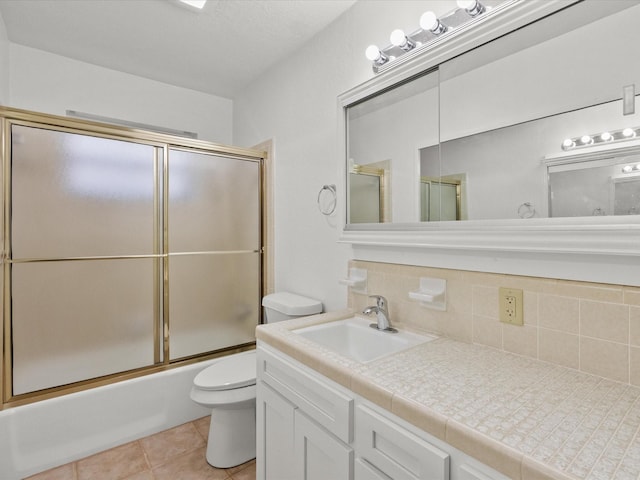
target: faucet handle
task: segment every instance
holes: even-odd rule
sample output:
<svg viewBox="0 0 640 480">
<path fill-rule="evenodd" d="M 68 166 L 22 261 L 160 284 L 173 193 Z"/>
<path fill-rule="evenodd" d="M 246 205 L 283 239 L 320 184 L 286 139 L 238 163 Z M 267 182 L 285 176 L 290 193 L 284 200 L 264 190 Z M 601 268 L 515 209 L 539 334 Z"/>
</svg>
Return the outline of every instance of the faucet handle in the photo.
<svg viewBox="0 0 640 480">
<path fill-rule="evenodd" d="M 387 302 L 386 298 L 380 295 L 372 295 L 368 296 L 371 298 L 375 298 L 377 303 L 377 307 L 381 309 L 386 309 Z"/>
</svg>

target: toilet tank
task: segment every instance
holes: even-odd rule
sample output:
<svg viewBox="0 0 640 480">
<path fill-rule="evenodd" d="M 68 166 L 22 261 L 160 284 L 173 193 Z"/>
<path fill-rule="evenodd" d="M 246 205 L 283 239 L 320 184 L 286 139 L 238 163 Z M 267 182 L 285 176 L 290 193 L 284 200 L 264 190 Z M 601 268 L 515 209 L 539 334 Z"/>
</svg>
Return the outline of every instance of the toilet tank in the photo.
<svg viewBox="0 0 640 480">
<path fill-rule="evenodd" d="M 316 314 L 322 312 L 322 303 L 317 300 L 288 292 L 278 292 L 264 296 L 262 302 L 265 313 L 265 323 L 270 323 Z"/>
</svg>

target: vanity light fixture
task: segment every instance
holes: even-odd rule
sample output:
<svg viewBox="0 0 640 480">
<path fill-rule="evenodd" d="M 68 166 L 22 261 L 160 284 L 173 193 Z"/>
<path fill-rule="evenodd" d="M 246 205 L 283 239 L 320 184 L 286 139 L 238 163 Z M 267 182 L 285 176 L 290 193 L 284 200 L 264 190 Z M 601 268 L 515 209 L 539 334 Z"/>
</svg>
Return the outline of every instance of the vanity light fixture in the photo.
<svg viewBox="0 0 640 480">
<path fill-rule="evenodd" d="M 440 22 L 435 13 L 431 11 L 428 11 L 423 13 L 420 19 L 419 23 L 422 30 L 431 32 L 435 35 L 439 35 L 443 33 L 447 30 L 446 26 Z"/>
<path fill-rule="evenodd" d="M 400 29 L 394 30 L 390 36 L 390 45 L 381 49 L 374 45 L 370 45 L 365 52 L 366 58 L 372 62 L 373 71 L 377 73 L 388 68 L 393 61 L 410 52 L 422 51 L 456 30 L 473 22 L 484 13 L 491 11 L 495 13 L 501 11 L 518 1 L 510 0 L 492 9 L 483 5 L 479 0 L 457 0 L 458 8 L 451 11 L 439 18 L 433 11 L 424 12 L 419 19 L 420 28 L 409 34 Z"/>
<path fill-rule="evenodd" d="M 389 61 L 389 57 L 384 54 L 376 45 L 371 45 L 366 49 L 365 54 L 368 59 L 373 62 L 374 65 L 379 66 L 385 64 Z"/>
<path fill-rule="evenodd" d="M 631 128 L 627 128 L 613 131 L 607 131 L 596 134 L 588 135 L 564 139 L 561 146 L 564 151 L 601 144 L 632 140 L 640 133 L 640 127 Z"/>
<path fill-rule="evenodd" d="M 391 44 L 401 49 L 406 52 L 411 50 L 416 47 L 416 43 L 405 35 L 404 31 L 400 29 L 397 29 L 392 32 L 390 36 L 390 40 Z"/>
<path fill-rule="evenodd" d="M 479 15 L 485 11 L 485 7 L 477 0 L 457 0 L 457 6 L 463 9 L 472 17 Z"/>
<path fill-rule="evenodd" d="M 640 172 L 640 164 L 635 164 L 637 165 L 626 165 L 622 168 L 622 172 L 625 173 L 627 173 Z"/>
</svg>

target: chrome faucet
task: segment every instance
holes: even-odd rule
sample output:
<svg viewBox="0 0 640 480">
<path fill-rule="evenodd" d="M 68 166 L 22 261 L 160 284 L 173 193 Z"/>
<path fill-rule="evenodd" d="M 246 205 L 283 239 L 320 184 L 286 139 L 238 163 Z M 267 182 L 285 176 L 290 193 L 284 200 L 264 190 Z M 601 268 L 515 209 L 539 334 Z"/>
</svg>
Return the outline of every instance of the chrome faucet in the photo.
<svg viewBox="0 0 640 480">
<path fill-rule="evenodd" d="M 375 313 L 377 317 L 377 323 L 370 324 L 370 327 L 383 331 L 392 333 L 396 333 L 398 331 L 391 326 L 389 315 L 387 308 L 387 300 L 383 296 L 377 295 L 373 295 L 369 298 L 376 298 L 376 305 L 365 308 L 362 313 L 367 316 L 373 313 Z"/>
</svg>

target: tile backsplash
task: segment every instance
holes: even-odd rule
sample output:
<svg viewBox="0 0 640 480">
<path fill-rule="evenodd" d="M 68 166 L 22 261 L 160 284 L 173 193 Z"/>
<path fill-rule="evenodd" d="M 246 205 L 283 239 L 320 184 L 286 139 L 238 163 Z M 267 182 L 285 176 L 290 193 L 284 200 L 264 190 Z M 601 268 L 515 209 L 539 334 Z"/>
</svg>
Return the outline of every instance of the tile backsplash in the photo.
<svg viewBox="0 0 640 480">
<path fill-rule="evenodd" d="M 367 295 L 378 294 L 388 298 L 391 322 L 472 343 L 482 344 L 509 352 L 565 366 L 607 378 L 640 386 L 640 288 L 625 286 L 444 269 L 358 261 L 351 261 L 348 266 L 365 269 L 368 273 L 367 294 L 349 292 L 348 302 L 350 307 L 360 311 L 374 302 Z M 408 292 L 418 290 L 420 277 L 440 278 L 447 280 L 446 311 L 432 310 L 409 298 Z M 499 300 L 498 291 L 500 287 L 523 289 L 523 327 L 499 322 Z"/>
</svg>

